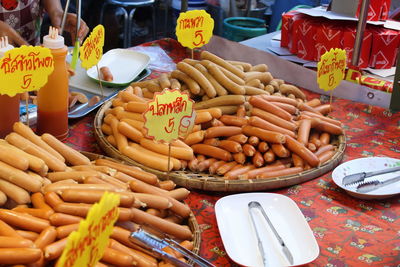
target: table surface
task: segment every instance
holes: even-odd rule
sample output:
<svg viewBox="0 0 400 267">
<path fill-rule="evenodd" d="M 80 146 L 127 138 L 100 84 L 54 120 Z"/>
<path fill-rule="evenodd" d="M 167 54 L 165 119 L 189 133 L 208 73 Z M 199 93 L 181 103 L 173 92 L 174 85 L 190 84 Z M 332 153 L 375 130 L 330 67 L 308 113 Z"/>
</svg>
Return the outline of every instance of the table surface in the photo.
<svg viewBox="0 0 400 267">
<path fill-rule="evenodd" d="M 316 260 L 306 266 L 400 266 L 400 196 L 379 200 L 362 200 L 351 197 L 333 183 L 330 172 L 317 178 L 291 187 L 270 191 L 287 196 L 294 200 L 307 220 L 319 245 L 320 253 Z M 346 131 L 347 145 L 343 162 L 357 158 L 373 156 L 385 156 L 395 158 L 400 158 L 400 113 L 392 114 L 382 108 L 354 102 L 343 99 L 334 99 L 333 105 L 334 109 L 330 115 L 343 123 Z M 200 255 L 211 261 L 216 266 L 237 266 L 227 255 L 220 237 L 216 220 L 214 206 L 217 200 L 229 194 L 211 192 L 193 191 L 186 201 L 195 215 L 201 230 L 201 246 Z M 94 138 L 93 127 L 95 111 L 80 119 L 70 120 L 70 131 L 67 143 L 77 149 L 97 153 L 102 153 Z M 144 44 L 142 46 L 160 46 L 176 63 L 188 56 L 187 51 L 172 39 L 164 39 Z M 306 91 L 308 99 L 318 97 L 324 102 L 330 101 L 326 97 Z M 151 77 L 155 77 L 160 73 L 153 73 Z"/>
</svg>

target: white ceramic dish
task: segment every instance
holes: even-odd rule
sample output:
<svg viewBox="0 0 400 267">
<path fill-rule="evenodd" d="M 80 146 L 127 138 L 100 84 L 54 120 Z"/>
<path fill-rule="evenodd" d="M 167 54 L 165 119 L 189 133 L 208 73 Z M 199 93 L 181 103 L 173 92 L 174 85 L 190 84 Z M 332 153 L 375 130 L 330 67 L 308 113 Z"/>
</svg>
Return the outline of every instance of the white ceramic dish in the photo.
<svg viewBox="0 0 400 267">
<path fill-rule="evenodd" d="M 400 181 L 377 189 L 366 193 L 360 193 L 356 191 L 357 185 L 344 186 L 342 182 L 344 176 L 356 173 L 363 172 L 367 172 L 374 171 L 397 166 L 400 166 L 400 159 L 396 159 L 387 157 L 367 157 L 352 160 L 341 164 L 334 169 L 332 173 L 332 178 L 335 183 L 341 188 L 351 195 L 358 198 L 365 199 L 379 199 L 388 198 L 400 193 Z M 383 181 L 396 176 L 400 175 L 400 171 L 392 173 L 384 174 L 372 177 L 365 178 L 365 181 L 370 181 L 377 180 Z"/>
<path fill-rule="evenodd" d="M 290 265 L 283 253 L 280 245 L 265 221 L 257 217 L 257 225 L 261 225 L 266 227 L 261 229 L 260 235 L 265 247 L 269 266 L 294 266 L 306 264 L 312 262 L 319 254 L 319 247 L 313 234 L 309 226 L 300 210 L 294 201 L 287 197 L 279 194 L 267 193 L 246 193 L 224 197 L 218 200 L 215 206 L 215 212 L 220 233 L 226 252 L 232 260 L 241 265 L 254 267 L 263 266 L 262 259 L 257 243 L 257 239 L 251 221 L 248 211 L 248 203 L 252 201 L 258 201 L 263 207 L 266 213 L 279 234 L 292 254 L 294 260 L 293 265 Z"/>
<path fill-rule="evenodd" d="M 131 50 L 125 49 L 114 49 L 110 50 L 103 55 L 98 64 L 99 69 L 104 66 L 107 66 L 110 70 L 114 78 L 112 82 L 102 81 L 105 86 L 114 87 L 128 86 L 148 65 L 150 61 L 150 57 L 146 54 Z M 98 82 L 99 79 L 98 74 L 97 67 L 93 66 L 87 70 L 87 75 L 94 80 Z"/>
</svg>

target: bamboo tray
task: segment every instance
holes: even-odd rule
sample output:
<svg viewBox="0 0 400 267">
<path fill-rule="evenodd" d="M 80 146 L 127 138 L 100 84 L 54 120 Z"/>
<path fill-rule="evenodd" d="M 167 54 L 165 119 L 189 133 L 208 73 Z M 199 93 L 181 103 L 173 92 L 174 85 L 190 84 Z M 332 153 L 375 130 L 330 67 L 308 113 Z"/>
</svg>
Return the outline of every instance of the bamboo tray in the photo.
<svg viewBox="0 0 400 267">
<path fill-rule="evenodd" d="M 104 103 L 95 116 L 94 125 L 95 137 L 102 150 L 108 155 L 112 157 L 123 161 L 123 162 L 137 166 L 149 172 L 156 174 L 160 179 L 165 180 L 169 179 L 173 181 L 178 185 L 191 189 L 196 189 L 208 191 L 229 192 L 247 192 L 276 189 L 301 183 L 313 179 L 322 175 L 336 167 L 343 158 L 346 145 L 346 140 L 344 134 L 331 142 L 338 146 L 337 153 L 328 161 L 317 168 L 304 171 L 298 174 L 265 179 L 233 180 L 224 180 L 222 177 L 205 173 L 195 173 L 188 171 L 172 171 L 168 174 L 143 165 L 122 154 L 113 146 L 107 141 L 101 129 L 101 127 L 105 111 L 111 107 L 112 103 L 111 100 Z"/>
<path fill-rule="evenodd" d="M 192 211 L 188 219 L 188 225 L 191 230 L 193 234 L 193 248 L 192 252 L 198 255 L 199 255 L 201 239 L 201 232 L 198 223 Z M 80 152 L 83 154 L 88 157 L 91 161 L 102 158 L 115 161 L 116 162 L 128 164 L 133 164 L 122 160 L 117 160 L 101 155 L 93 153 L 87 152 Z M 193 266 L 194 264 L 195 263 L 189 260 L 188 263 Z"/>
</svg>

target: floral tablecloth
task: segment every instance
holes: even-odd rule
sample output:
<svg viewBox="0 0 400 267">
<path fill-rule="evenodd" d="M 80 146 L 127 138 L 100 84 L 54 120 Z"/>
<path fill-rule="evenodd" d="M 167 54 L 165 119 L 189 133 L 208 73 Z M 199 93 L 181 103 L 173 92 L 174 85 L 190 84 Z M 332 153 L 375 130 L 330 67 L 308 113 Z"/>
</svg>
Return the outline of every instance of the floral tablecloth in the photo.
<svg viewBox="0 0 400 267">
<path fill-rule="evenodd" d="M 296 202 L 309 224 L 316 238 L 320 249 L 320 253 L 317 259 L 308 265 L 317 266 L 400 266 L 400 200 L 399 196 L 381 200 L 362 200 L 351 197 L 333 183 L 330 172 L 322 176 L 300 184 L 278 190 L 269 191 L 287 196 Z M 400 113 L 393 114 L 379 107 L 375 107 L 342 99 L 334 99 L 334 110 L 331 114 L 334 118 L 338 119 L 345 125 L 347 141 L 347 146 L 343 162 L 357 158 L 373 156 L 385 156 L 395 158 L 400 158 Z M 237 266 L 227 255 L 220 237 L 216 220 L 214 206 L 216 201 L 227 194 L 193 191 L 187 200 L 189 205 L 194 213 L 202 231 L 200 254 L 217 266 Z M 101 153 L 93 134 L 93 123 L 95 112 L 81 119 L 70 121 L 70 135 L 67 142 L 76 148 L 85 151 Z M 176 62 L 191 55 L 175 41 L 171 39 L 163 39 L 143 45 L 148 46 L 160 46 Z M 330 101 L 326 96 L 322 96 L 306 91 L 309 98 L 319 97 L 325 102 Z M 156 72 L 151 76 L 157 76 Z"/>
</svg>

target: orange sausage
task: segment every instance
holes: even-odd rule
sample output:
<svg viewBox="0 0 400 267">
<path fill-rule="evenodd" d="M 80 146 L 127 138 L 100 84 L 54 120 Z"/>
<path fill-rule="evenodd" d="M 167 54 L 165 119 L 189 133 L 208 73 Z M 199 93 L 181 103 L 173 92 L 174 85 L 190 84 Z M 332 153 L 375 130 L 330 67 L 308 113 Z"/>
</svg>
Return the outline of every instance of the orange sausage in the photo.
<svg viewBox="0 0 400 267">
<path fill-rule="evenodd" d="M 264 167 L 260 168 L 256 168 L 248 171 L 248 172 L 241 175 L 239 175 L 239 179 L 251 179 L 255 178 L 264 173 L 268 173 L 270 172 L 284 169 L 286 167 L 282 164 L 279 164 L 275 165 L 271 165 Z"/>
<path fill-rule="evenodd" d="M 0 262 L 3 264 L 27 264 L 35 262 L 41 258 L 42 256 L 42 252 L 40 249 L 34 248 L 0 248 Z"/>
<path fill-rule="evenodd" d="M 293 99 L 286 97 L 278 96 L 262 95 L 261 97 L 266 100 L 269 101 L 273 102 L 277 102 L 289 104 L 293 106 L 297 107 L 298 103 L 295 99 Z"/>
<path fill-rule="evenodd" d="M 168 195 L 173 198 L 181 201 L 186 199 L 189 196 L 190 192 L 190 191 L 185 188 L 181 187 L 183 188 L 178 188 L 170 191 L 169 190 Z"/>
<path fill-rule="evenodd" d="M 197 168 L 199 172 L 202 172 L 209 169 L 212 164 L 218 160 L 214 158 L 210 158 L 208 159 L 207 159 L 199 163 L 198 164 Z"/>
<path fill-rule="evenodd" d="M 109 243 L 109 247 L 121 252 L 123 252 L 131 256 L 136 263 L 138 267 L 157 267 L 157 260 L 154 258 L 148 255 L 144 256 L 142 252 L 139 251 L 126 246 L 122 244 L 115 240 L 111 239 Z"/>
<path fill-rule="evenodd" d="M 29 162 L 26 158 L 19 156 L 14 153 L 15 150 L 9 147 L 5 146 L 1 146 L 0 153 L 0 161 L 1 161 L 15 168 L 19 169 L 23 171 L 27 170 L 29 167 Z"/>
<path fill-rule="evenodd" d="M 258 108 L 252 108 L 251 113 L 252 116 L 257 116 L 277 126 L 287 129 L 291 131 L 295 131 L 297 128 L 296 124 L 290 121 L 285 120 L 271 113 Z"/>
<path fill-rule="evenodd" d="M 265 152 L 263 156 L 264 159 L 266 163 L 270 163 L 274 162 L 276 157 L 275 154 L 272 150 L 269 150 Z"/>
<path fill-rule="evenodd" d="M 73 231 L 77 231 L 79 228 L 79 223 L 75 223 L 77 224 L 73 224 L 63 225 L 56 228 L 56 237 L 59 239 L 65 238 L 69 236 Z"/>
<path fill-rule="evenodd" d="M 203 141 L 205 137 L 205 131 L 200 130 L 200 131 L 193 132 L 186 136 L 186 138 L 184 140 L 185 143 L 190 146 L 194 144 L 195 144 L 199 143 Z"/>
<path fill-rule="evenodd" d="M 259 178 L 263 178 L 263 179 L 267 178 L 271 178 L 284 176 L 291 175 L 299 173 L 303 171 L 303 168 L 299 167 L 294 167 L 290 168 L 286 168 L 279 170 L 265 172 L 256 177 Z"/>
<path fill-rule="evenodd" d="M 234 161 L 238 163 L 239 164 L 244 164 L 246 160 L 246 155 L 242 152 L 238 152 L 240 153 L 234 153 L 233 156 Z"/>
<path fill-rule="evenodd" d="M 133 193 L 136 199 L 145 204 L 147 208 L 163 209 L 167 209 L 171 207 L 173 205 L 172 204 L 167 197 L 159 195 L 154 195 L 146 193 Z"/>
<path fill-rule="evenodd" d="M 234 126 L 241 127 L 246 124 L 247 124 L 247 119 L 243 117 L 241 117 L 230 115 L 222 115 L 219 119 L 221 122 L 228 126 Z"/>
<path fill-rule="evenodd" d="M 244 166 L 238 165 L 241 167 L 233 169 L 228 172 L 224 175 L 224 179 L 229 180 L 234 180 L 239 178 L 239 176 L 255 168 L 255 166 L 254 165 L 250 165 Z"/>
<path fill-rule="evenodd" d="M 132 221 L 136 222 L 136 223 L 149 225 L 158 229 L 165 233 L 169 234 L 179 239 L 183 239 L 183 240 L 187 239 L 192 240 L 192 232 L 187 228 L 181 225 L 176 224 L 165 220 L 161 218 L 157 217 L 135 208 L 132 208 Z"/>
<path fill-rule="evenodd" d="M 38 192 L 31 195 L 31 200 L 34 208 L 41 209 L 45 209 L 45 210 L 49 209 L 53 209 L 48 205 L 47 205 L 45 201 L 44 196 L 42 193 Z"/>
<path fill-rule="evenodd" d="M 0 236 L 0 248 L 34 248 L 33 243 L 31 240 L 27 239 L 23 239 L 19 237 Z"/>
<path fill-rule="evenodd" d="M 218 146 L 223 149 L 227 150 L 229 152 L 233 153 L 237 153 L 242 152 L 242 146 L 237 142 L 229 140 L 224 140 L 220 141 Z"/>
<path fill-rule="evenodd" d="M 340 127 L 340 126 L 330 123 L 319 118 L 313 118 L 311 119 L 312 127 L 313 127 L 318 130 L 324 132 L 325 132 L 336 135 L 342 135 L 343 133 L 343 128 Z"/>
<path fill-rule="evenodd" d="M 263 141 L 264 142 L 260 142 L 258 145 L 257 150 L 262 153 L 266 153 L 264 152 L 268 151 L 269 147 L 268 143 Z"/>
<path fill-rule="evenodd" d="M 207 138 L 209 139 L 204 139 L 203 144 L 214 146 L 218 146 L 220 142 L 220 140 L 216 138 Z"/>
<path fill-rule="evenodd" d="M 108 82 L 112 82 L 114 78 L 113 79 L 113 75 L 110 69 L 106 66 L 102 66 L 100 69 L 100 75 L 101 79 Z"/>
<path fill-rule="evenodd" d="M 323 104 L 325 105 L 321 105 L 317 107 L 315 107 L 315 110 L 319 112 L 323 115 L 326 115 L 332 111 L 332 106 L 329 104 Z"/>
<path fill-rule="evenodd" d="M 224 161 L 217 161 L 215 162 L 210 165 L 209 172 L 211 174 L 215 174 L 218 168 L 227 162 Z"/>
<path fill-rule="evenodd" d="M 118 131 L 130 139 L 138 143 L 140 142 L 140 141 L 143 137 L 144 136 L 143 133 L 138 130 L 130 125 L 126 122 L 120 121 L 118 124 Z"/>
<path fill-rule="evenodd" d="M 230 126 L 220 126 L 216 127 L 212 127 L 208 128 L 205 132 L 205 138 L 209 138 L 220 137 L 224 136 L 225 137 L 229 137 L 235 135 L 241 134 L 242 133 L 242 129 L 240 127 Z"/>
<path fill-rule="evenodd" d="M 89 165 L 91 160 L 79 152 L 74 149 L 63 143 L 53 136 L 49 134 L 45 133 L 41 137 L 45 142 L 65 158 L 65 160 L 71 164 L 72 165 Z"/>
<path fill-rule="evenodd" d="M 281 108 L 289 113 L 293 115 L 297 115 L 299 112 L 299 110 L 294 106 L 286 103 L 276 102 L 270 102 L 277 106 Z"/>
<path fill-rule="evenodd" d="M 63 202 L 59 196 L 54 192 L 46 192 L 44 195 L 44 199 L 47 204 L 53 209 L 59 204 Z"/>
<path fill-rule="evenodd" d="M 316 148 L 315 144 L 311 143 L 308 143 L 306 147 L 311 151 L 314 152 L 317 150 L 317 146 Z"/>
<path fill-rule="evenodd" d="M 300 113 L 311 117 L 316 117 L 322 120 L 332 124 L 336 125 L 340 127 L 342 126 L 342 123 L 340 121 L 324 116 L 319 114 L 306 111 L 304 111 Z"/>
<path fill-rule="evenodd" d="M 256 136 L 260 139 L 267 142 L 280 144 L 285 143 L 286 137 L 285 139 L 285 135 L 282 134 L 277 132 L 266 130 L 256 127 L 247 125 L 242 128 L 242 130 L 245 135 L 252 136 Z"/>
<path fill-rule="evenodd" d="M 61 191 L 60 194 L 63 200 L 67 202 L 71 202 L 82 203 L 92 204 L 98 202 L 101 198 L 105 192 L 106 191 L 96 190 L 87 190 L 67 189 Z M 130 207 L 134 204 L 135 198 L 133 194 L 134 193 L 126 192 L 115 192 L 116 195 L 117 193 L 120 197 L 120 203 L 119 205 L 123 207 Z"/>
<path fill-rule="evenodd" d="M 234 161 L 230 162 L 228 162 L 219 167 L 216 171 L 217 174 L 219 175 L 223 175 L 235 167 L 238 163 Z"/>
<path fill-rule="evenodd" d="M 57 172 L 52 172 L 47 175 L 47 176 L 52 182 L 56 182 L 71 179 L 82 183 L 84 179 L 84 178 L 91 177 L 100 177 L 103 175 L 100 173 L 95 171 L 89 170 L 91 171 L 77 171 Z"/>
<path fill-rule="evenodd" d="M 336 147 L 330 144 L 326 144 L 328 145 L 324 145 L 319 148 L 314 154 L 319 157 L 321 154 L 327 151 L 334 150 L 335 148 Z"/>
<path fill-rule="evenodd" d="M 76 216 L 71 215 L 63 213 L 53 213 L 49 218 L 51 225 L 55 226 L 59 226 L 72 224 L 76 224 L 80 222 L 83 218 Z"/>
<path fill-rule="evenodd" d="M 263 99 L 260 97 L 253 96 L 249 98 L 249 103 L 254 107 L 258 108 L 275 115 L 283 119 L 288 121 L 292 120 L 292 115 L 288 112 L 276 105 Z"/>
<path fill-rule="evenodd" d="M 254 148 L 255 147 L 249 144 L 244 144 L 243 147 L 243 153 L 247 156 L 251 157 L 254 156 L 254 155 L 256 151 L 256 149 Z"/>
<path fill-rule="evenodd" d="M 332 150 L 329 150 L 324 152 L 320 154 L 319 153 L 318 159 L 320 160 L 320 164 L 323 164 L 324 163 L 333 157 L 336 153 L 336 152 Z"/>
<path fill-rule="evenodd" d="M 264 159 L 262 154 L 258 151 L 257 150 L 252 159 L 252 161 L 253 165 L 258 168 L 263 166 L 264 164 Z"/>
<path fill-rule="evenodd" d="M 1 178 L 22 188 L 32 192 L 39 192 L 42 185 L 40 181 L 32 178 L 30 175 L 22 171 L 11 166 L 0 161 L 0 176 Z"/>
<path fill-rule="evenodd" d="M 195 124 L 199 124 L 208 122 L 212 120 L 213 119 L 212 115 L 208 112 L 198 112 L 196 115 Z"/>
<path fill-rule="evenodd" d="M 294 167 L 299 167 L 303 168 L 304 166 L 304 162 L 302 158 L 296 154 L 294 153 L 292 153 L 292 159 Z"/>
<path fill-rule="evenodd" d="M 146 102 L 146 100 L 134 94 L 133 93 L 126 90 L 122 91 L 119 94 L 122 100 L 126 102 L 134 101 L 141 102 Z M 127 88 L 132 88 L 130 87 L 129 87 Z"/>
<path fill-rule="evenodd" d="M 249 124 L 256 127 L 262 128 L 262 129 L 276 132 L 289 135 L 289 136 L 294 137 L 295 137 L 295 133 L 292 131 L 285 128 L 283 128 L 261 118 L 257 116 L 251 116 L 249 119 Z"/>
<path fill-rule="evenodd" d="M 319 159 L 308 149 L 302 144 L 296 140 L 289 136 L 286 136 L 286 147 L 294 153 L 295 153 L 301 157 L 306 162 L 313 167 L 315 167 L 319 165 Z"/>
<path fill-rule="evenodd" d="M 44 219 L 48 220 L 48 218 L 55 212 L 51 209 L 38 209 L 21 207 L 17 207 L 13 209 L 13 210 L 18 212 L 28 214 L 35 217 Z"/>
<path fill-rule="evenodd" d="M 297 141 L 298 141 L 304 145 L 307 145 L 308 143 L 311 127 L 311 120 L 307 119 L 304 119 L 300 121 L 300 125 L 298 130 L 298 134 Z"/>
<path fill-rule="evenodd" d="M 290 151 L 287 149 L 281 144 L 273 144 L 272 143 L 271 148 L 275 155 L 281 158 L 286 158 L 290 156 Z"/>
<path fill-rule="evenodd" d="M 55 208 L 56 212 L 68 214 L 81 217 L 86 217 L 87 214 L 92 206 L 91 204 L 79 203 L 69 203 L 65 202 L 58 204 Z M 131 215 L 130 210 L 126 208 L 118 208 L 119 210 L 119 215 L 118 220 L 122 221 L 126 221 L 130 219 Z"/>
<path fill-rule="evenodd" d="M 57 236 L 57 232 L 55 228 L 52 226 L 48 226 L 50 227 L 45 228 L 39 235 L 37 239 L 35 240 L 34 244 L 36 248 L 44 249 L 46 246 L 52 243 L 56 240 Z"/>
<path fill-rule="evenodd" d="M 67 238 L 64 238 L 48 245 L 44 248 L 44 256 L 46 260 L 53 260 L 61 256 L 62 253 L 65 247 L 67 242 Z"/>
<path fill-rule="evenodd" d="M 328 145 L 330 142 L 330 134 L 325 132 L 323 133 L 321 133 L 320 138 L 321 145 Z"/>
<path fill-rule="evenodd" d="M 50 226 L 49 221 L 31 216 L 26 214 L 10 210 L 2 209 L 0 209 L 0 219 L 9 224 L 20 228 L 36 232 L 40 232 L 46 228 L 46 227 Z"/>
<path fill-rule="evenodd" d="M 196 144 L 192 146 L 194 153 L 205 155 L 211 157 L 222 160 L 227 161 L 231 161 L 232 159 L 232 155 L 227 151 L 223 149 L 216 147 L 208 145 L 202 144 Z"/>
<path fill-rule="evenodd" d="M 144 113 L 146 110 L 148 106 L 146 102 L 133 101 L 129 101 L 125 106 L 125 110 L 130 112 L 137 113 Z"/>
<path fill-rule="evenodd" d="M 318 148 L 321 146 L 320 135 L 319 133 L 315 131 L 311 131 L 311 133 L 309 137 L 309 141 L 307 142 L 312 143 Z"/>
<path fill-rule="evenodd" d="M 304 111 L 314 114 L 322 116 L 323 115 L 314 108 L 301 102 L 299 102 L 297 106 L 300 111 Z"/>
<path fill-rule="evenodd" d="M 140 141 L 140 145 L 152 151 L 168 156 L 170 153 L 171 157 L 173 157 L 179 159 L 190 160 L 194 157 L 192 148 L 186 148 L 174 146 L 170 146 L 166 144 L 153 141 L 153 140 L 142 138 Z"/>
<path fill-rule="evenodd" d="M 211 114 L 210 115 L 214 118 L 218 119 L 222 116 L 222 112 L 220 108 L 213 107 L 215 108 L 202 109 L 196 110 L 197 115 L 199 115 L 199 113 L 207 112 Z"/>
<path fill-rule="evenodd" d="M 95 160 L 95 165 L 102 166 L 106 166 L 115 169 L 128 175 L 143 181 L 149 184 L 156 184 L 158 183 L 158 179 L 156 175 L 146 172 L 136 167 L 126 165 L 109 160 L 105 159 L 99 159 Z"/>
<path fill-rule="evenodd" d="M 237 134 L 239 135 L 234 135 L 227 138 L 227 140 L 229 140 L 237 142 L 241 144 L 245 144 L 248 140 L 248 137 L 246 135 L 242 134 Z"/>
<path fill-rule="evenodd" d="M 256 136 L 250 136 L 248 140 L 248 143 L 253 146 L 256 147 L 257 147 L 260 141 L 258 137 Z"/>
<path fill-rule="evenodd" d="M 6 195 L 6 199 L 8 198 L 13 200 L 14 201 L 18 204 L 25 204 L 30 202 L 31 201 L 29 193 L 27 191 L 20 187 L 0 178 L 0 192 L 1 192 Z"/>
<path fill-rule="evenodd" d="M 306 102 L 304 103 L 307 105 L 312 107 L 316 107 L 321 105 L 321 103 L 320 99 L 316 98 L 313 99 Z"/>
<path fill-rule="evenodd" d="M 200 54 L 201 59 L 206 60 L 208 60 L 226 69 L 243 79 L 245 78 L 245 75 L 243 71 L 241 71 L 234 66 L 230 63 L 223 59 L 207 51 L 202 51 L 201 56 Z"/>
</svg>

